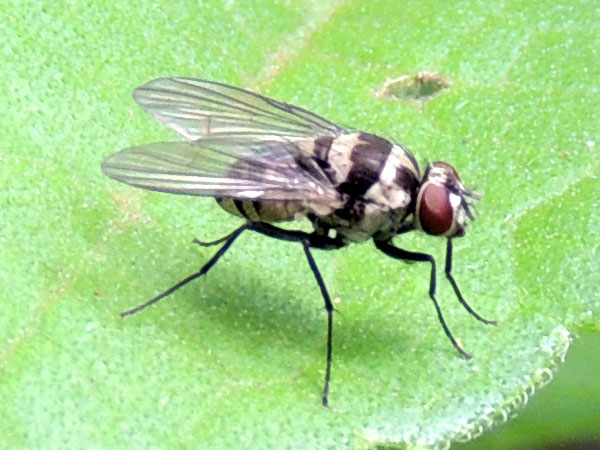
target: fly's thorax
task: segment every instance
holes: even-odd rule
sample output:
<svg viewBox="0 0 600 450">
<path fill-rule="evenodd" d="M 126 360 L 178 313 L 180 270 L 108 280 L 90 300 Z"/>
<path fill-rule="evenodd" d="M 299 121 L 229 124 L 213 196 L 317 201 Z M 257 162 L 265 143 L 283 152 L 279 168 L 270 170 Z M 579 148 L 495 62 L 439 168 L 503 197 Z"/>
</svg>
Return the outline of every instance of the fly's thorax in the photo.
<svg viewBox="0 0 600 450">
<path fill-rule="evenodd" d="M 254 222 L 267 222 L 267 223 L 292 220 L 304 215 L 306 213 L 306 209 L 301 202 L 286 200 L 243 200 L 231 198 L 217 198 L 216 201 L 224 210 L 236 216 L 241 217 Z"/>
<path fill-rule="evenodd" d="M 353 166 L 352 155 L 355 148 L 363 144 L 361 137 L 364 133 L 345 133 L 335 137 L 324 137 L 305 139 L 298 142 L 298 146 L 301 157 L 301 162 L 306 169 L 311 170 L 311 166 L 314 165 L 325 174 L 329 183 L 336 186 L 346 181 Z"/>
<path fill-rule="evenodd" d="M 312 162 L 321 169 L 331 184 L 335 186 L 340 195 L 351 203 L 360 199 L 380 205 L 385 209 L 399 209 L 407 207 L 416 191 L 420 177 L 417 162 L 408 150 L 381 137 L 366 133 L 346 133 L 334 138 L 325 137 L 300 141 L 298 147 L 304 166 L 310 166 Z"/>
<path fill-rule="evenodd" d="M 320 212 L 310 208 L 324 223 L 337 230 L 349 242 L 360 242 L 368 239 L 375 234 L 390 233 L 397 229 L 414 207 L 419 181 L 419 173 L 417 163 L 408 150 L 383 138 L 365 133 L 347 133 L 335 138 L 305 141 L 299 144 L 303 157 L 314 159 L 340 194 L 341 205 L 329 211 L 324 207 Z"/>
<path fill-rule="evenodd" d="M 363 236 L 363 241 L 375 235 L 384 236 L 393 236 L 404 226 L 408 216 L 414 211 L 419 183 L 419 173 L 417 164 L 410 152 L 399 145 L 394 145 L 391 149 L 387 159 L 380 173 L 378 181 L 371 186 L 364 196 L 365 203 L 364 216 L 360 222 L 356 224 L 352 233 L 353 237 Z"/>
<path fill-rule="evenodd" d="M 429 164 L 427 167 L 418 193 L 415 210 L 415 226 L 428 234 L 449 237 L 459 237 L 464 235 L 467 224 L 466 219 L 474 220 L 465 196 L 477 199 L 482 198 L 464 186 L 457 172 L 450 164 L 439 161 Z"/>
<path fill-rule="evenodd" d="M 416 194 L 418 189 L 420 176 L 416 162 L 410 153 L 405 149 L 398 145 L 393 145 L 387 158 L 381 170 L 377 181 L 373 183 L 364 196 L 367 201 L 374 203 L 380 207 L 383 211 L 398 211 L 411 209 L 410 207 L 416 200 Z"/>
</svg>

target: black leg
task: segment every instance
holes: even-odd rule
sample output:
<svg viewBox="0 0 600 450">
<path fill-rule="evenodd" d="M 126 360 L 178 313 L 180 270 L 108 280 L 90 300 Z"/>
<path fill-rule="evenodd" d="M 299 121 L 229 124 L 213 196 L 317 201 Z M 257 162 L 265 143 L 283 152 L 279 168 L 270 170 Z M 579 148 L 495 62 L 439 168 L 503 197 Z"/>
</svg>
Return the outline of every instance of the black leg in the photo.
<svg viewBox="0 0 600 450">
<path fill-rule="evenodd" d="M 332 338 L 333 316 L 333 312 L 334 308 L 324 282 L 313 257 L 310 251 L 310 243 L 306 240 L 302 242 L 304 250 L 308 260 L 309 265 L 313 273 L 321 291 L 325 304 L 325 308 L 328 315 L 327 350 L 325 379 L 322 400 L 323 406 L 328 407 L 328 398 L 332 358 Z"/>
<path fill-rule="evenodd" d="M 310 247 L 327 250 L 338 249 L 347 245 L 339 238 L 332 238 L 315 233 L 307 233 L 302 231 L 282 229 L 266 223 L 258 222 L 249 222 L 228 235 L 213 242 L 202 242 L 195 239 L 194 242 L 202 246 L 211 246 L 224 242 L 224 244 L 210 260 L 197 272 L 187 277 L 157 296 L 145 303 L 122 313 L 121 316 L 131 315 L 149 306 L 174 292 L 191 281 L 207 273 L 210 269 L 229 248 L 238 236 L 245 230 L 251 230 L 269 237 L 290 242 L 301 242 L 310 267 L 321 291 L 328 316 L 327 351 L 326 374 L 322 400 L 323 406 L 328 406 L 328 396 L 331 372 L 332 356 L 332 333 L 334 308 L 322 277 L 310 250 Z"/>
<path fill-rule="evenodd" d="M 310 247 L 325 250 L 332 250 L 341 248 L 348 245 L 342 241 L 340 237 L 332 238 L 314 233 L 307 233 L 302 231 L 292 230 L 288 230 L 277 227 L 267 223 L 259 222 L 251 222 L 247 224 L 248 229 L 257 232 L 266 236 L 290 242 L 308 242 Z"/>
<path fill-rule="evenodd" d="M 298 242 L 302 243 L 309 265 L 317 282 L 324 300 L 328 318 L 326 369 L 322 400 L 323 406 L 328 407 L 328 399 L 332 360 L 332 342 L 333 314 L 334 308 L 331 299 L 319 270 L 310 250 L 311 247 L 322 249 L 335 249 L 343 247 L 345 244 L 339 239 L 335 239 L 313 233 L 311 234 L 300 231 L 282 229 L 266 223 L 249 223 L 249 229 L 270 237 L 285 241 Z"/>
<path fill-rule="evenodd" d="M 497 325 L 497 321 L 488 320 L 482 317 L 472 309 L 468 303 L 464 299 L 452 274 L 452 240 L 448 239 L 447 243 L 447 247 L 445 269 L 445 273 L 447 278 L 451 284 L 456 295 L 459 301 L 468 312 L 480 321 L 486 324 Z"/>
<path fill-rule="evenodd" d="M 207 273 L 212 267 L 224 254 L 239 235 L 249 227 L 245 224 L 226 237 L 225 243 L 205 265 L 197 272 L 187 277 L 152 299 L 136 307 L 122 313 L 121 314 L 122 317 L 133 314 L 155 303 L 171 294 L 183 286 L 197 278 Z"/>
<path fill-rule="evenodd" d="M 464 351 L 453 336 L 445 322 L 439 305 L 435 296 L 436 290 L 436 265 L 434 257 L 427 254 L 407 251 L 399 248 L 388 242 L 382 241 L 374 241 L 377 248 L 387 255 L 393 258 L 407 261 L 420 262 L 427 262 L 431 264 L 430 286 L 429 295 L 432 300 L 438 316 L 439 321 L 443 328 L 445 333 L 459 353 L 461 353 L 465 358 L 470 359 L 471 355 Z"/>
</svg>

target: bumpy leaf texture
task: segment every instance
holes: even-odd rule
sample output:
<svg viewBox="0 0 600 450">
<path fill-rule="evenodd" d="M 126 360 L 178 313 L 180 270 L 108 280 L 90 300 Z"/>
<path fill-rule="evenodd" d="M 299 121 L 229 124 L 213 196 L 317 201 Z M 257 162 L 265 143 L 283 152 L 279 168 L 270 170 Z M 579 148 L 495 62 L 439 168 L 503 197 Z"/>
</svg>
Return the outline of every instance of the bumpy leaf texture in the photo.
<svg viewBox="0 0 600 450">
<path fill-rule="evenodd" d="M 0 448 L 361 448 L 387 443 L 444 448 L 453 440 L 468 440 L 504 420 L 550 378 L 582 325 L 598 326 L 599 304 L 600 172 L 598 12 L 591 2 L 543 3 L 467 1 L 410 3 L 387 0 L 372 2 L 281 2 L 262 0 L 201 4 L 183 1 L 144 5 L 127 2 L 78 2 L 68 5 L 16 1 L 1 10 L 0 85 L 4 115 L 0 144 L 0 271 L 2 307 L 0 318 Z M 131 89 L 155 77 L 176 75 L 208 78 L 250 88 L 312 110 L 345 126 L 378 133 L 406 144 L 420 161 L 444 160 L 456 165 L 466 184 L 485 194 L 466 236 L 455 243 L 454 273 L 469 303 L 484 316 L 499 320 L 498 327 L 486 327 L 464 311 L 440 273 L 439 298 L 451 330 L 475 356 L 470 362 L 460 358 L 444 336 L 428 296 L 428 266 L 408 265 L 384 257 L 370 244 L 314 254 L 336 303 L 333 374 L 329 409 L 319 405 L 324 372 L 326 319 L 319 292 L 299 245 L 269 241 L 257 235 L 244 235 L 208 276 L 140 314 L 121 320 L 119 312 L 141 303 L 198 268 L 213 251 L 192 245 L 191 238 L 216 239 L 240 224 L 209 200 L 144 192 L 111 181 L 100 173 L 100 162 L 116 149 L 174 137 L 133 104 Z M 423 72 L 438 74 L 450 87 L 427 101 L 404 101 L 375 95 L 387 80 Z M 408 234 L 397 239 L 397 245 L 443 257 L 444 240 Z"/>
</svg>

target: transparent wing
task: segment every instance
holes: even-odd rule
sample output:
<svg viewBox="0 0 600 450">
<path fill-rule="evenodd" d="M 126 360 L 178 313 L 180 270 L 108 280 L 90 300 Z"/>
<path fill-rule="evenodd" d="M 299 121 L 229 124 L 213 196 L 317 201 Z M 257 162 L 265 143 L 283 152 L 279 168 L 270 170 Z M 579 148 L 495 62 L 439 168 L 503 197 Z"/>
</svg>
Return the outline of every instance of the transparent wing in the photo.
<svg viewBox="0 0 600 450">
<path fill-rule="evenodd" d="M 161 78 L 153 80 L 136 89 L 133 95 L 138 104 L 146 111 L 191 141 L 209 137 L 225 136 L 232 137 L 242 137 L 260 140 L 267 138 L 272 139 L 281 136 L 286 140 L 295 140 L 315 136 L 337 136 L 344 130 L 333 123 L 306 110 L 235 87 L 216 82 L 182 77 L 180 78 Z"/>
<path fill-rule="evenodd" d="M 160 142 L 125 149 L 110 156 L 101 164 L 104 173 L 114 179 L 140 188 L 185 195 L 223 197 L 246 199 L 297 200 L 333 206 L 340 202 L 339 194 L 318 166 L 301 166 L 297 159 L 298 151 L 296 144 L 292 142 L 269 141 L 257 142 L 219 138 L 209 138 L 194 142 Z"/>
</svg>

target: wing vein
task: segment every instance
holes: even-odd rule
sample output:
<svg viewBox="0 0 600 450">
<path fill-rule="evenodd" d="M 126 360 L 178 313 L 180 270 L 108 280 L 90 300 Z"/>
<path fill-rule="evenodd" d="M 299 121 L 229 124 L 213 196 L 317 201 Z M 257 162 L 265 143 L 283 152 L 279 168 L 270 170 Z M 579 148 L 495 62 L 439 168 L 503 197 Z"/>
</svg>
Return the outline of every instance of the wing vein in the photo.
<svg viewBox="0 0 600 450">
<path fill-rule="evenodd" d="M 331 122 L 304 109 L 299 107 L 294 107 L 286 103 L 265 97 L 259 94 L 239 88 L 221 83 L 206 80 L 206 84 L 211 84 L 222 87 L 248 95 L 260 100 L 277 109 L 293 115 L 321 127 L 326 124 L 332 127 L 329 131 L 335 131 L 339 130 L 339 127 Z M 202 87 L 201 89 L 211 92 L 241 103 L 249 107 L 271 115 L 273 118 L 283 119 L 281 116 L 258 107 L 258 106 L 249 104 L 230 96 L 227 96 L 214 90 L 210 90 Z M 297 115 L 294 110 L 308 114 L 311 117 L 319 117 L 320 123 L 304 116 Z M 176 78 L 183 84 L 199 87 L 188 81 L 188 79 L 182 78 Z M 293 121 L 293 123 L 301 124 L 301 122 Z"/>
<path fill-rule="evenodd" d="M 205 91 L 215 94 L 232 101 L 232 103 L 224 103 L 216 100 L 190 93 L 186 93 L 185 97 L 193 98 L 204 104 L 210 104 L 219 105 L 228 108 L 244 112 L 251 116 L 256 116 L 261 115 L 264 117 L 278 120 L 287 123 L 300 126 L 309 129 L 306 125 L 301 122 L 289 120 L 270 112 L 225 95 L 214 91 L 210 91 L 205 88 L 199 88 Z M 159 92 L 181 96 L 182 94 L 176 91 L 163 88 L 146 88 L 148 91 Z M 233 102 L 241 104 L 250 108 L 249 110 L 234 104 Z M 206 113 L 201 115 L 214 117 L 213 114 Z M 189 106 L 195 107 L 199 106 L 199 104 L 189 104 Z M 239 120 L 249 121 L 242 116 Z M 172 98 L 162 99 L 165 100 L 172 100 Z M 259 111 L 262 114 L 258 114 Z"/>
</svg>

